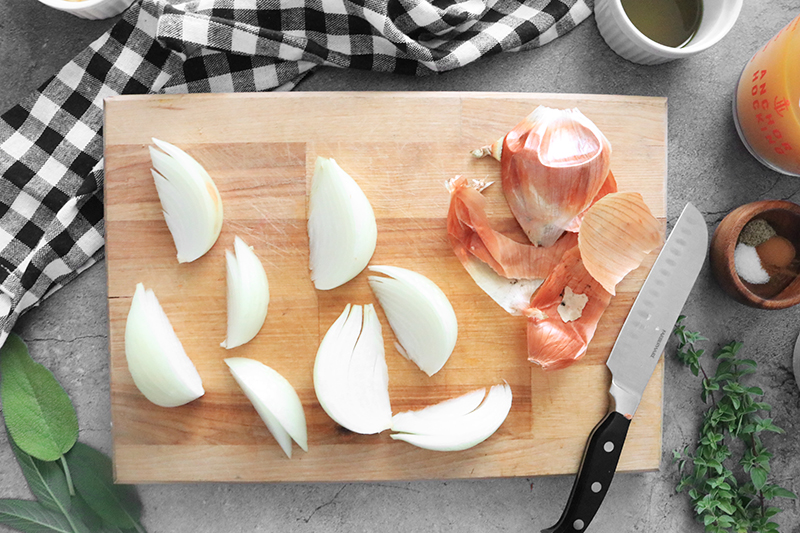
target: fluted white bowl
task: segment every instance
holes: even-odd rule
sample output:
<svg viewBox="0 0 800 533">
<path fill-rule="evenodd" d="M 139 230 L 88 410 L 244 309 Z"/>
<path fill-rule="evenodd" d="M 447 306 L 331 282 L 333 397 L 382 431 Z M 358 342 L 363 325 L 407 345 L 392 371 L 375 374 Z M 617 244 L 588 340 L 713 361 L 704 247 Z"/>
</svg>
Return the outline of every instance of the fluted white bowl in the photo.
<svg viewBox="0 0 800 533">
<path fill-rule="evenodd" d="M 695 35 L 688 45 L 681 47 L 669 47 L 653 41 L 640 32 L 628 18 L 623 8 L 620 0 L 595 0 L 595 19 L 601 35 L 612 50 L 625 59 L 640 64 L 658 64 L 691 56 L 705 50 L 718 42 L 730 31 L 737 19 L 742 8 L 743 0 L 703 0 L 703 10 L 701 22 Z"/>
<path fill-rule="evenodd" d="M 117 15 L 121 13 L 131 5 L 136 0 L 82 0 L 78 1 L 56 0 L 38 0 L 42 3 L 55 9 L 69 13 L 81 18 L 88 19 L 106 19 Z"/>
</svg>

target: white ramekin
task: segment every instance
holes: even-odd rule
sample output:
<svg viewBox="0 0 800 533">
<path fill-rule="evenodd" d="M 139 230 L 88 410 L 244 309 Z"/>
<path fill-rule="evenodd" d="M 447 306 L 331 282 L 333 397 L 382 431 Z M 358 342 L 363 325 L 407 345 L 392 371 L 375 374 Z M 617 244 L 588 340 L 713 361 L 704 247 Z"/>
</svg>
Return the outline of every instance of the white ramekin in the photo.
<svg viewBox="0 0 800 533">
<path fill-rule="evenodd" d="M 620 0 L 595 0 L 595 17 L 598 28 L 605 41 L 618 55 L 632 62 L 643 64 L 657 64 L 694 55 L 714 45 L 728 33 L 736 21 L 742 8 L 743 0 L 704 0 L 702 19 L 696 34 L 688 45 L 678 48 L 665 46 L 650 39 L 640 32 L 627 17 Z"/>
<path fill-rule="evenodd" d="M 131 5 L 136 0 L 82 0 L 78 1 L 56 0 L 38 0 L 42 3 L 55 9 L 69 13 L 81 18 L 88 19 L 106 19 L 117 15 L 121 13 Z"/>
</svg>

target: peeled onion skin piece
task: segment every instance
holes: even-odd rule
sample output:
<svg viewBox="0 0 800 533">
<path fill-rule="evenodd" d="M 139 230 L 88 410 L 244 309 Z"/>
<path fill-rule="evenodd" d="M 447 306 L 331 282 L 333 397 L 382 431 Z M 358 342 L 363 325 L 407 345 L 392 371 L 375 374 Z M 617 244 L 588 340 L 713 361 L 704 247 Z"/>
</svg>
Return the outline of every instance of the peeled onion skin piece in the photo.
<svg viewBox="0 0 800 533">
<path fill-rule="evenodd" d="M 137 283 L 127 318 L 124 338 L 127 366 L 137 388 L 150 402 L 162 407 L 177 407 L 190 402 L 202 396 L 204 392 L 201 379 L 194 365 L 186 354 L 182 345 L 152 290 L 144 288 L 142 283 Z"/>
<path fill-rule="evenodd" d="M 292 458 L 292 439 L 305 451 L 308 451 L 306 420 L 302 404 L 294 388 L 280 373 L 258 361 L 249 358 L 233 357 L 224 360 L 237 383 L 253 405 L 257 412 L 288 458 Z"/>
<path fill-rule="evenodd" d="M 515 241 L 492 228 L 486 212 L 487 199 L 463 177 L 458 177 L 449 183 L 451 195 L 447 224 L 448 230 L 448 237 L 456 255 L 463 264 L 469 255 L 473 255 L 489 265 L 500 276 L 511 279 L 544 279 L 560 260 L 564 252 L 577 244 L 577 237 L 572 234 L 565 235 L 552 246 L 547 248 Z"/>
<path fill-rule="evenodd" d="M 589 343 L 593 337 L 600 319 L 611 301 L 611 295 L 586 270 L 581 259 L 580 252 L 577 247 L 565 253 L 562 261 L 534 294 L 531 300 L 529 309 L 524 312 L 528 317 L 527 328 L 527 345 L 529 361 L 540 365 L 546 370 L 558 370 L 571 365 L 585 354 Z M 584 294 L 589 297 L 580 317 L 576 320 L 565 323 L 558 312 L 558 307 L 561 303 L 565 287 L 569 287 L 576 294 Z"/>
<path fill-rule="evenodd" d="M 390 434 L 391 438 L 404 441 L 418 447 L 434 451 L 459 451 L 469 449 L 483 442 L 493 435 L 506 419 L 510 411 L 513 397 L 509 384 L 491 386 L 491 388 L 481 404 L 472 411 L 459 416 L 452 406 L 433 414 L 424 414 L 427 408 L 415 413 L 399 413 L 393 418 L 398 422 L 392 426 L 394 431 L 400 430 L 404 432 Z M 465 402 L 471 402 L 472 398 L 466 398 Z M 475 393 L 467 393 L 467 397 Z"/>
<path fill-rule="evenodd" d="M 631 271 L 639 267 L 644 258 L 662 243 L 661 224 L 652 214 L 639 193 L 626 192 L 607 195 L 591 207 L 586 213 L 579 234 L 578 243 L 585 268 L 609 293 L 614 294 L 616 285 Z"/>
<path fill-rule="evenodd" d="M 501 160 L 501 172 L 503 192 L 512 212 L 532 243 L 543 246 L 551 246 L 571 224 L 573 220 L 591 204 L 605 182 L 610 166 L 611 146 L 607 139 L 594 124 L 577 109 L 557 110 L 540 106 L 504 137 Z"/>
</svg>

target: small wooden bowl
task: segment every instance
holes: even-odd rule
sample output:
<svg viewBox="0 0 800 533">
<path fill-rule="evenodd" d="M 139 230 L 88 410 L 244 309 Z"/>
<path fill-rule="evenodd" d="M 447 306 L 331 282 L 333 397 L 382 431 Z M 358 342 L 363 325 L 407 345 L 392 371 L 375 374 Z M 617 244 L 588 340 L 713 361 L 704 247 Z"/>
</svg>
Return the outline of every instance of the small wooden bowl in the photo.
<svg viewBox="0 0 800 533">
<path fill-rule="evenodd" d="M 760 218 L 768 222 L 777 233 L 791 241 L 800 256 L 800 206 L 789 201 L 765 200 L 743 205 L 729 213 L 718 226 L 712 238 L 710 250 L 710 262 L 712 270 L 722 288 L 741 303 L 761 309 L 784 309 L 800 303 L 800 276 L 795 277 L 785 288 L 773 296 L 766 297 L 759 294 L 759 286 L 744 282 L 737 273 L 734 262 L 734 253 L 740 233 L 746 224 L 753 219 Z"/>
</svg>

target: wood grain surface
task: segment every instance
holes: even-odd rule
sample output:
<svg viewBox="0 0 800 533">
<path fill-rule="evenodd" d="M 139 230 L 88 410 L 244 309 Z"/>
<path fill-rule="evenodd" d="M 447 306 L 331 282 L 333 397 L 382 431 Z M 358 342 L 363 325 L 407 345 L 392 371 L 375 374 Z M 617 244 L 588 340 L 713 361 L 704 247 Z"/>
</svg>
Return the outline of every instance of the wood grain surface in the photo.
<svg viewBox="0 0 800 533">
<path fill-rule="evenodd" d="M 575 473 L 589 432 L 607 410 L 610 375 L 604 362 L 656 254 L 621 282 L 584 358 L 568 369 L 547 373 L 526 361 L 525 318 L 509 316 L 474 284 L 450 249 L 446 236 L 447 193 L 443 182 L 456 175 L 499 180 L 499 164 L 491 159 L 474 160 L 468 152 L 503 135 L 538 105 L 579 108 L 608 136 L 613 148 L 612 169 L 622 191 L 639 191 L 656 217 L 665 221 L 667 99 L 623 96 L 498 93 L 385 93 L 300 93 L 122 96 L 105 100 L 106 258 L 108 277 L 113 455 L 116 481 L 128 483 L 212 481 L 344 481 L 529 476 Z M 316 156 L 332 157 L 358 182 L 373 205 L 378 225 L 378 245 L 371 263 L 407 267 L 431 278 L 450 297 L 460 324 L 456 349 L 442 371 L 430 378 L 396 352 L 392 332 L 381 310 L 393 412 L 412 409 L 506 380 L 515 394 L 510 415 L 494 436 L 470 450 L 448 453 L 426 451 L 389 438 L 389 434 L 357 435 L 338 427 L 320 408 L 313 391 L 312 370 L 319 341 L 347 303 L 374 303 L 364 273 L 335 291 L 316 291 L 309 279 L 306 198 Z M 137 281 L 153 289 L 202 378 L 207 394 L 186 406 L 168 409 L 152 405 L 138 392 L 127 369 L 124 351 L 125 321 Z M 150 172 L 148 146 L 152 136 L 176 144 L 206 166 L 223 198 L 225 218 L 219 241 L 202 259 L 179 266 Z M 290 380 L 303 402 L 308 423 L 309 452 L 295 448 L 293 459 L 287 459 L 227 370 L 224 357 L 252 357 L 272 367 Z M 271 292 L 268 320 L 258 336 L 247 345 L 228 351 L 219 346 L 226 333 L 225 248 L 232 249 L 235 234 L 254 247 L 268 274 Z M 631 427 L 618 471 L 657 470 L 661 456 L 663 359 L 652 377 Z M 521 236 L 497 185 L 486 190 L 496 227 Z"/>
</svg>

